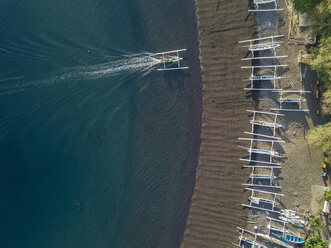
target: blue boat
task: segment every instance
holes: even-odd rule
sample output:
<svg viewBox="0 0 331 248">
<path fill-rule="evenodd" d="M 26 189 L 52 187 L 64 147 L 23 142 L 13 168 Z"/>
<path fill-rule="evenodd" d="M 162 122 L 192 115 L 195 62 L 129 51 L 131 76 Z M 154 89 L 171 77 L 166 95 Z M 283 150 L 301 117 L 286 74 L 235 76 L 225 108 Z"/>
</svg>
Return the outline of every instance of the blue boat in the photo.
<svg viewBox="0 0 331 248">
<path fill-rule="evenodd" d="M 285 241 L 290 243 L 301 244 L 305 243 L 305 240 L 302 238 L 294 235 L 288 234 L 286 234 L 285 233 L 284 238 Z"/>
</svg>

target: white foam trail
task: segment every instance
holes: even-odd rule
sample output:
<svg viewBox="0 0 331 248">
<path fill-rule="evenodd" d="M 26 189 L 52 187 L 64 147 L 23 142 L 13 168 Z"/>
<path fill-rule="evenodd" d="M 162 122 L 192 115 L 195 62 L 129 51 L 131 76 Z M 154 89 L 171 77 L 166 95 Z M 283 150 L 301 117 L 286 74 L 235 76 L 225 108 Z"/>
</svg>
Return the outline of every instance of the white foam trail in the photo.
<svg viewBox="0 0 331 248">
<path fill-rule="evenodd" d="M 157 64 L 161 62 L 161 61 L 151 57 L 147 56 L 142 56 L 144 57 L 129 58 L 114 62 L 107 63 L 99 65 L 92 66 L 86 67 L 75 67 L 78 71 L 76 75 L 72 75 L 75 77 L 76 76 L 80 79 L 96 79 L 113 75 L 122 72 L 130 72 L 132 73 L 143 70 L 147 70 Z"/>
<path fill-rule="evenodd" d="M 125 75 L 131 74 L 142 71 L 146 75 L 151 72 L 151 68 L 157 64 L 161 63 L 161 61 L 146 55 L 137 55 L 139 56 L 128 57 L 118 60 L 106 63 L 89 66 L 78 66 L 66 69 L 59 71 L 59 75 L 46 79 L 42 80 L 25 82 L 23 81 L 19 81 L 13 84 L 8 85 L 4 85 L 0 87 L 0 95 L 6 94 L 10 94 L 23 91 L 28 87 L 45 85 L 58 83 L 62 81 L 85 80 L 95 80 L 95 79 L 111 77 L 120 74 L 125 73 Z"/>
</svg>

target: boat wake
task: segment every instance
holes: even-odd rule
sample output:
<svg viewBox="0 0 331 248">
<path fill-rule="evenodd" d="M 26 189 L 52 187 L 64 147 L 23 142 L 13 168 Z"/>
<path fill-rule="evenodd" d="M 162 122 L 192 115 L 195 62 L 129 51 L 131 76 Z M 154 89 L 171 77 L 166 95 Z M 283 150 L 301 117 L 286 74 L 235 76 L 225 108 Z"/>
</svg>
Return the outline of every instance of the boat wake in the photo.
<svg viewBox="0 0 331 248">
<path fill-rule="evenodd" d="M 142 71 L 150 72 L 152 67 L 157 64 L 161 63 L 161 61 L 157 59 L 153 58 L 149 56 L 144 56 L 140 57 L 128 58 L 117 61 L 107 63 L 98 65 L 88 66 L 81 66 L 74 68 L 73 75 L 66 75 L 61 76 L 61 79 L 66 79 L 66 76 L 70 79 L 88 79 L 90 80 L 112 76 L 121 73 L 133 73 L 137 72 Z"/>
<path fill-rule="evenodd" d="M 153 67 L 157 64 L 162 63 L 162 61 L 144 54 L 145 55 L 133 55 L 120 59 L 106 63 L 87 66 L 78 66 L 64 69 L 51 73 L 57 76 L 48 76 L 44 79 L 38 80 L 26 80 L 22 77 L 9 78 L 0 87 L 0 95 L 16 93 L 24 91 L 31 87 L 45 86 L 47 85 L 69 81 L 90 80 L 94 80 L 102 78 L 109 78 L 123 74 L 125 74 L 126 77 L 135 73 L 140 73 L 137 77 L 145 76 L 154 70 Z"/>
</svg>

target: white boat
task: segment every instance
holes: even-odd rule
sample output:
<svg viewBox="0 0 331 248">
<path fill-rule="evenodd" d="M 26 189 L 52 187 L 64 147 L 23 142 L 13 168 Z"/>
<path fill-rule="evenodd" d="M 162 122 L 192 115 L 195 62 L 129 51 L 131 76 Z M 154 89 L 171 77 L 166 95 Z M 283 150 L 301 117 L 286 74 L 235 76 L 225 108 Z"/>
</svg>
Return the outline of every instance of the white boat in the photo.
<svg viewBox="0 0 331 248">
<path fill-rule="evenodd" d="M 294 103 L 298 103 L 305 100 L 306 99 L 292 98 L 280 98 L 279 97 L 278 102 L 284 103 L 284 102 L 288 103 L 292 102 Z"/>
<path fill-rule="evenodd" d="M 297 227 L 304 227 L 306 224 L 306 222 L 302 220 L 298 219 L 291 219 L 284 216 L 278 216 L 278 217 L 280 220 L 288 222 Z"/>
<path fill-rule="evenodd" d="M 280 232 L 285 233 L 283 232 L 288 232 L 288 230 L 287 230 L 284 228 L 283 228 L 272 226 L 269 224 L 267 226 L 268 229 L 273 231 Z"/>
<path fill-rule="evenodd" d="M 251 153 L 265 154 L 268 155 L 275 156 L 279 154 L 278 152 L 270 150 L 258 149 L 252 148 L 250 148 L 247 150 Z"/>
<path fill-rule="evenodd" d="M 264 44 L 259 44 L 251 45 L 249 48 L 250 51 L 261 51 L 266 50 L 273 49 L 280 46 L 280 44 L 276 43 L 266 43 Z"/>
<path fill-rule="evenodd" d="M 280 98 L 279 96 L 278 101 L 280 103 L 279 108 L 270 108 L 270 110 L 285 111 L 310 111 L 307 109 L 302 109 L 302 103 L 305 102 L 306 102 L 306 100 L 303 96 L 303 94 L 310 93 L 310 91 L 301 91 L 303 90 L 297 91 L 286 91 L 283 90 L 279 91 L 273 91 L 280 94 Z M 284 108 L 283 104 L 287 104 L 285 103 L 298 103 L 295 105 L 299 106 L 295 108 Z M 295 98 L 283 97 L 284 94 L 299 94 L 299 98 Z"/>
<path fill-rule="evenodd" d="M 275 2 L 275 0 L 254 0 L 254 4 L 266 4 Z"/>
<path fill-rule="evenodd" d="M 249 77 L 249 80 L 261 81 L 264 80 L 274 80 L 281 79 L 281 77 L 275 76 L 267 76 L 269 75 L 265 76 L 257 76 L 253 75 Z"/>
<path fill-rule="evenodd" d="M 251 174 L 249 177 L 252 179 L 265 179 L 270 180 L 275 179 L 278 177 L 270 175 L 255 174 Z"/>
<path fill-rule="evenodd" d="M 257 120 L 252 120 L 249 122 L 253 125 L 256 125 L 269 127 L 274 128 L 280 128 L 281 126 L 280 124 L 273 122 L 275 123 L 268 122 Z"/>
<path fill-rule="evenodd" d="M 287 209 L 281 209 L 281 212 L 284 213 L 294 213 L 295 215 L 296 211 L 295 210 Z"/>
<path fill-rule="evenodd" d="M 178 49 L 180 50 L 167 51 L 158 53 L 150 54 L 148 55 L 151 57 L 158 60 L 161 64 L 162 62 L 163 68 L 162 68 L 156 70 L 160 71 L 179 70 L 188 69 L 188 67 L 182 67 L 180 61 L 184 59 L 178 54 L 181 52 L 186 51 L 186 49 Z"/>
<path fill-rule="evenodd" d="M 252 248 L 269 248 L 265 246 L 260 244 L 257 240 L 257 236 L 260 235 L 241 228 L 238 228 L 240 232 L 239 240 L 239 244 L 234 244 L 237 246 L 243 248 L 247 247 Z M 244 235 L 247 233 L 254 237 L 254 239 L 253 240 Z"/>
<path fill-rule="evenodd" d="M 296 215 L 295 211 L 294 210 L 286 209 L 282 209 L 280 214 L 286 217 L 286 218 L 293 219 L 300 219 L 300 216 Z"/>
</svg>

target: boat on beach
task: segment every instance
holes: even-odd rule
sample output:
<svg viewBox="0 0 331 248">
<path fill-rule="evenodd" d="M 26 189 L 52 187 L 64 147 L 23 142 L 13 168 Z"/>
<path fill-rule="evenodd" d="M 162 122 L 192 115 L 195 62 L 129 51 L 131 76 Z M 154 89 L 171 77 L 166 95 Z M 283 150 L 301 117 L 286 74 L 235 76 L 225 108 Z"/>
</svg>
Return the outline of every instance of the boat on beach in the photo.
<svg viewBox="0 0 331 248">
<path fill-rule="evenodd" d="M 297 227 L 301 227 L 303 228 L 306 224 L 306 222 L 300 219 L 294 219 L 288 218 L 284 216 L 278 216 L 278 220 L 279 219 L 283 221 L 289 222 L 291 224 Z"/>
<path fill-rule="evenodd" d="M 270 230 L 278 232 L 287 232 L 289 231 L 284 228 L 276 227 L 277 226 L 272 226 L 269 224 L 268 226 L 267 224 L 267 228 Z"/>
<path fill-rule="evenodd" d="M 305 99 L 293 98 L 279 98 L 278 101 L 279 102 L 285 103 L 283 102 L 290 103 L 288 102 L 298 103 L 302 101 L 305 101 Z"/>
<path fill-rule="evenodd" d="M 301 244 L 305 243 L 305 240 L 303 238 L 293 235 L 289 234 L 285 234 L 284 239 L 285 241 L 290 243 Z"/>
<path fill-rule="evenodd" d="M 269 155 L 271 156 L 275 156 L 279 155 L 279 153 L 275 151 L 271 150 L 259 149 L 252 148 L 248 148 L 248 152 L 252 153 L 263 154 Z"/>
<path fill-rule="evenodd" d="M 266 4 L 274 2 L 276 0 L 254 0 L 254 4 Z"/>
<path fill-rule="evenodd" d="M 307 109 L 302 109 L 302 103 L 305 102 L 306 102 L 306 100 L 303 96 L 303 94 L 310 93 L 312 92 L 308 91 L 304 91 L 302 90 L 296 91 L 286 91 L 283 90 L 279 91 L 273 91 L 280 94 L 280 96 L 278 99 L 279 104 L 279 108 L 270 108 L 270 110 L 285 111 L 310 111 Z M 295 108 L 284 108 L 283 104 L 287 105 L 287 103 L 296 103 L 297 107 Z M 299 96 L 298 98 L 286 97 L 282 96 L 287 94 L 298 94 Z"/>
<path fill-rule="evenodd" d="M 251 9 L 247 11 L 254 11 L 252 12 L 259 11 L 279 11 L 283 10 L 282 8 L 278 8 L 277 1 L 278 0 L 255 0 L 252 2 L 256 5 L 256 9 Z M 269 4 L 273 3 L 274 3 L 274 8 L 260 9 L 260 6 L 259 5 Z"/>
<path fill-rule="evenodd" d="M 266 76 L 260 75 L 262 76 L 251 75 L 249 78 L 249 80 L 261 81 L 264 80 L 275 80 L 283 78 L 281 77 L 276 76 L 264 75 Z"/>
<path fill-rule="evenodd" d="M 305 243 L 305 240 L 302 238 L 298 236 L 291 234 L 289 234 L 287 229 L 286 228 L 287 221 L 279 220 L 268 217 L 267 218 L 269 221 L 268 227 L 269 231 L 269 235 L 271 235 L 283 240 L 288 243 L 293 244 L 301 244 Z M 273 226 L 271 224 L 272 220 L 274 222 L 281 222 L 283 225 L 283 227 L 279 227 Z"/>
<path fill-rule="evenodd" d="M 282 212 L 281 215 L 282 215 L 289 219 L 300 219 L 300 217 L 295 214 L 291 213 L 286 213 Z"/>
<path fill-rule="evenodd" d="M 270 43 L 258 44 L 252 45 L 249 47 L 249 51 L 255 52 L 256 51 L 260 51 L 274 49 L 277 47 L 281 46 L 279 45 L 281 44 L 277 43 L 273 42 L 275 43 Z"/>
<path fill-rule="evenodd" d="M 270 180 L 275 179 L 278 177 L 270 175 L 256 174 L 251 174 L 249 177 L 252 179 L 261 179 Z"/>
<path fill-rule="evenodd" d="M 268 247 L 263 245 L 258 242 L 257 243 L 257 238 L 258 234 L 238 227 L 237 228 L 240 232 L 239 240 L 239 244 L 233 244 L 236 246 L 242 248 L 247 248 L 245 247 L 254 248 L 268 248 Z M 248 233 L 250 237 L 251 236 L 252 237 L 250 239 L 247 235 Z M 254 238 L 253 240 L 252 238 L 253 236 Z"/>
<path fill-rule="evenodd" d="M 256 125 L 269 127 L 274 128 L 280 128 L 281 126 L 281 125 L 277 123 L 273 123 L 264 121 L 256 120 L 252 120 L 249 122 L 253 125 Z"/>
<path fill-rule="evenodd" d="M 283 239 L 285 242 L 293 244 L 304 244 L 305 242 L 306 241 L 302 238 L 292 234 L 285 233 L 281 234 L 283 235 L 273 234 L 274 236 L 280 238 L 278 239 Z"/>
</svg>

